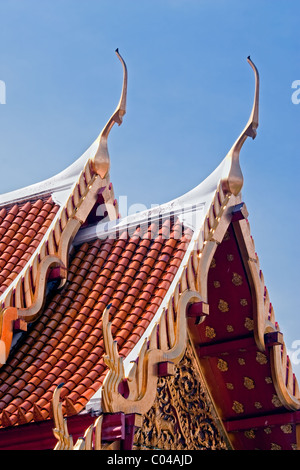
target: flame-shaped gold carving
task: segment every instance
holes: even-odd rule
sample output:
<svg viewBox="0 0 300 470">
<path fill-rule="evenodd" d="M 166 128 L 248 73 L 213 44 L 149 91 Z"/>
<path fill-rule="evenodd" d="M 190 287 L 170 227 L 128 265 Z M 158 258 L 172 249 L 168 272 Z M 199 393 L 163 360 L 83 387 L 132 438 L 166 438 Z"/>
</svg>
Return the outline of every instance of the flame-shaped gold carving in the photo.
<svg viewBox="0 0 300 470">
<path fill-rule="evenodd" d="M 107 143 L 109 134 L 111 130 L 115 123 L 121 125 L 124 116 L 126 112 L 127 86 L 127 81 L 128 77 L 127 68 L 125 63 L 119 52 L 116 48 L 116 53 L 118 57 L 122 64 L 124 73 L 123 76 L 123 85 L 120 100 L 118 105 L 115 111 L 110 118 L 100 134 L 97 140 L 99 143 L 99 145 L 96 153 L 92 159 L 92 163 L 93 169 L 103 179 L 107 174 L 109 170 L 110 166 L 110 161 Z"/>
<path fill-rule="evenodd" d="M 249 56 L 247 60 L 254 72 L 255 76 L 255 91 L 253 105 L 249 120 L 238 138 L 226 156 L 227 170 L 227 176 L 222 181 L 223 189 L 225 193 L 229 192 L 235 195 L 239 194 L 243 185 L 243 175 L 240 167 L 239 156 L 242 147 L 247 138 L 250 137 L 255 138 L 257 133 L 256 130 L 258 126 L 259 100 L 259 77 L 258 70 L 252 61 Z"/>
</svg>

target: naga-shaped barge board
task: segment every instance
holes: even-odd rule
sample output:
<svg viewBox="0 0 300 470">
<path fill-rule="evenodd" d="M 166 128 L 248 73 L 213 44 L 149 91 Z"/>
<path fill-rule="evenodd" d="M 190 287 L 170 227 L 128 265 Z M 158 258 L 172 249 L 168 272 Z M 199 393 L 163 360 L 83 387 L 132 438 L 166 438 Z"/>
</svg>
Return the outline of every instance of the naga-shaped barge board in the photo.
<svg viewBox="0 0 300 470">
<path fill-rule="evenodd" d="M 189 305 L 195 302 L 201 302 L 201 296 L 196 292 L 187 290 L 180 295 L 174 306 L 175 317 L 171 303 L 168 309 L 164 311 L 160 318 L 159 323 L 155 324 L 149 339 L 145 340 L 139 355 L 139 363 L 134 363 L 128 377 L 129 396 L 125 399 L 119 392 L 120 383 L 125 379 L 125 373 L 123 359 L 117 352 L 117 342 L 112 340 L 111 325 L 108 321 L 109 308 L 103 314 L 103 335 L 105 347 L 107 354 L 104 358 L 109 370 L 102 387 L 102 407 L 104 412 L 111 413 L 122 412 L 126 414 L 133 414 L 143 415 L 149 410 L 153 403 L 156 395 L 159 363 L 170 363 L 175 364 L 179 363 L 185 352 L 187 341 L 187 334 L 186 311 Z"/>
<path fill-rule="evenodd" d="M 110 221 L 117 218 L 117 207 L 114 200 L 109 174 L 109 159 L 107 141 L 110 131 L 115 123 L 121 124 L 126 110 L 127 78 L 127 69 L 124 60 L 116 49 L 117 55 L 123 66 L 123 85 L 120 100 L 116 110 L 111 117 L 94 143 L 99 146 L 94 156 L 88 159 L 77 180 L 73 185 L 66 201 L 59 209 L 48 229 L 35 251 L 23 269 L 0 297 L 0 304 L 2 308 L 0 315 L 1 328 L 0 339 L 1 351 L 0 364 L 3 365 L 6 361 L 11 347 L 13 327 L 16 314 L 11 317 L 7 310 L 13 307 L 17 313 L 17 317 L 27 322 L 32 322 L 36 320 L 44 306 L 46 294 L 47 282 L 51 268 L 60 267 L 60 288 L 65 284 L 67 277 L 70 247 L 75 236 L 97 201 L 97 197 L 101 192 Z"/>
</svg>

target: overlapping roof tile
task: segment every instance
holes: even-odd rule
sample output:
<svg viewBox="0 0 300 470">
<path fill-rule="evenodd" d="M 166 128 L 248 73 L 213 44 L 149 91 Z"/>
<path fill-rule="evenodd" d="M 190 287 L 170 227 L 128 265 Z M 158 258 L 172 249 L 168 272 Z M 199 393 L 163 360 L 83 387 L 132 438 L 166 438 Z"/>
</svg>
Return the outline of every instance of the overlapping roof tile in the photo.
<svg viewBox="0 0 300 470">
<path fill-rule="evenodd" d="M 180 265 L 192 235 L 192 231 L 183 227 L 179 221 L 168 221 L 161 225 L 153 224 L 145 228 L 138 228 L 131 234 L 126 230 L 117 238 L 96 239 L 78 246 L 72 256 L 67 283 L 62 291 L 56 291 L 51 295 L 41 316 L 22 337 L 11 352 L 9 359 L 0 371 L 0 417 L 2 426 L 20 424 L 34 420 L 47 419 L 51 414 L 50 404 L 55 387 L 63 382 L 62 395 L 66 412 L 72 414 L 82 410 L 101 385 L 105 376 L 106 368 L 103 358 L 104 348 L 102 336 L 102 314 L 107 305 L 111 304 L 110 309 L 113 335 L 118 344 L 120 354 L 125 357 L 138 342 L 157 311 Z"/>
<path fill-rule="evenodd" d="M 9 208 L 4 207 L 0 209 L 0 296 L 4 293 L 7 288 L 18 275 L 24 267 L 36 249 L 47 230 L 59 208 L 58 204 L 55 204 L 50 196 L 46 199 L 39 199 L 35 201 L 28 201 L 23 203 L 15 204 Z"/>
</svg>

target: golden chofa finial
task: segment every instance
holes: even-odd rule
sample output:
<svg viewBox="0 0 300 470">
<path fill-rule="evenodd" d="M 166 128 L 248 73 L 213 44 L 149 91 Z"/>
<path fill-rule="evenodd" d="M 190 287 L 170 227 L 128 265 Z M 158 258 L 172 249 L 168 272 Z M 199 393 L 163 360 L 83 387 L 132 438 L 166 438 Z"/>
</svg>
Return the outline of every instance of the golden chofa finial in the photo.
<svg viewBox="0 0 300 470">
<path fill-rule="evenodd" d="M 127 68 L 125 63 L 119 52 L 116 48 L 116 53 L 118 57 L 122 64 L 124 73 L 123 78 L 123 84 L 120 101 L 115 111 L 103 129 L 98 138 L 97 141 L 99 141 L 99 145 L 96 153 L 92 159 L 92 163 L 93 169 L 102 179 L 106 176 L 109 170 L 110 166 L 110 161 L 107 144 L 108 136 L 112 128 L 115 123 L 121 125 L 124 116 L 126 112 L 127 84 Z"/>
<path fill-rule="evenodd" d="M 256 130 L 258 126 L 259 96 L 259 75 L 256 67 L 250 58 L 250 56 L 248 56 L 247 60 L 254 72 L 255 76 L 255 90 L 253 106 L 249 119 L 244 129 L 228 153 L 226 157 L 227 162 L 226 171 L 227 176 L 222 179 L 222 186 L 224 191 L 237 195 L 238 195 L 242 188 L 243 184 L 243 177 L 239 161 L 239 155 L 241 149 L 248 136 L 249 137 L 255 138 L 257 133 Z"/>
</svg>

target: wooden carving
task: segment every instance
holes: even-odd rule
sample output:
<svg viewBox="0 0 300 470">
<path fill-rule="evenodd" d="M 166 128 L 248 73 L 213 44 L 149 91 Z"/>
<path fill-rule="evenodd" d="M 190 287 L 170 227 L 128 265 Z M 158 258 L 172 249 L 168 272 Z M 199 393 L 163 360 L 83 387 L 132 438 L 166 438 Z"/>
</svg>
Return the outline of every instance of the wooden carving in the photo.
<svg viewBox="0 0 300 470">
<path fill-rule="evenodd" d="M 189 343 L 186 352 L 176 369 L 175 377 L 160 378 L 158 382 L 157 393 L 154 404 L 144 417 L 142 427 L 136 431 L 134 441 L 134 449 L 148 449 L 193 450 L 220 450 L 229 449 L 230 445 L 225 432 L 221 426 L 203 380 L 194 359 L 192 347 Z"/>
</svg>

